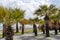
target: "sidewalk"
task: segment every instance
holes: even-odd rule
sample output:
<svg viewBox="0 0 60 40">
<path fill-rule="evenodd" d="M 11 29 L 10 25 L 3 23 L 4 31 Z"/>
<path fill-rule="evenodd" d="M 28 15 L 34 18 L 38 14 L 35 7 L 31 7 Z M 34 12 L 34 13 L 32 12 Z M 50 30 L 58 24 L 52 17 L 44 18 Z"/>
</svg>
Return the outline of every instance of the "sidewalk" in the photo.
<svg viewBox="0 0 60 40">
<path fill-rule="evenodd" d="M 21 35 L 16 35 L 14 36 L 14 40 L 60 40 L 60 33 L 57 34 L 59 35 L 54 35 L 54 31 L 50 31 L 50 37 L 45 37 L 45 33 L 44 36 L 41 31 L 40 33 L 39 31 L 38 36 L 36 36 L 35 38 L 34 33 Z M 5 39 L 0 39 L 0 40 L 4 40 Z"/>
</svg>

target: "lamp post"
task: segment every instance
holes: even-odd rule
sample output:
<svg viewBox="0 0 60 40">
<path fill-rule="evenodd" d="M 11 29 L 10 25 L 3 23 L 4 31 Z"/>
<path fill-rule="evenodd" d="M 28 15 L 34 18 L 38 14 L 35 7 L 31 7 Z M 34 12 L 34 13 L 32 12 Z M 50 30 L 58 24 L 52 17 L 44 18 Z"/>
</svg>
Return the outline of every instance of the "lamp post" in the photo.
<svg viewBox="0 0 60 40">
<path fill-rule="evenodd" d="M 49 34 L 49 24 L 48 26 L 49 18 L 47 14 L 46 14 L 44 18 L 45 23 L 46 27 L 46 37 L 47 37 L 51 36 Z"/>
</svg>

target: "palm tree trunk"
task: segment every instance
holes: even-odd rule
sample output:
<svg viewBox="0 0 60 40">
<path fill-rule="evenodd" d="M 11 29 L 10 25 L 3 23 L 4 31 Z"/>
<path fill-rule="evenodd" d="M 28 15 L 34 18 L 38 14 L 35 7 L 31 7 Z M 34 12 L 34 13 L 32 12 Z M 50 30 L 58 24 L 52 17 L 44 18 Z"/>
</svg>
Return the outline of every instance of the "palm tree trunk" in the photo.
<svg viewBox="0 0 60 40">
<path fill-rule="evenodd" d="M 5 40 L 13 40 L 13 34 L 14 34 L 12 29 L 10 25 L 7 27 L 6 33 L 6 37 Z"/>
<path fill-rule="evenodd" d="M 35 24 L 33 24 L 33 31 L 35 34 L 36 37 L 37 35 L 37 28 Z"/>
<path fill-rule="evenodd" d="M 58 33 L 57 29 L 55 27 L 55 35 L 59 34 Z"/>
<path fill-rule="evenodd" d="M 49 27 L 47 22 L 46 25 L 46 37 L 47 37 L 51 36 L 49 34 Z"/>
<path fill-rule="evenodd" d="M 19 32 L 18 27 L 18 22 L 16 22 L 16 33 Z"/>
<path fill-rule="evenodd" d="M 41 29 L 43 33 L 44 35 L 45 33 L 44 25 L 42 25 Z"/>
<path fill-rule="evenodd" d="M 3 25 L 3 34 L 2 36 L 4 39 L 6 31 L 6 27 L 4 23 Z"/>
<path fill-rule="evenodd" d="M 60 31 L 60 23 L 58 23 L 59 25 L 59 33 Z"/>
<path fill-rule="evenodd" d="M 22 34 L 24 34 L 24 24 L 22 24 Z"/>
</svg>

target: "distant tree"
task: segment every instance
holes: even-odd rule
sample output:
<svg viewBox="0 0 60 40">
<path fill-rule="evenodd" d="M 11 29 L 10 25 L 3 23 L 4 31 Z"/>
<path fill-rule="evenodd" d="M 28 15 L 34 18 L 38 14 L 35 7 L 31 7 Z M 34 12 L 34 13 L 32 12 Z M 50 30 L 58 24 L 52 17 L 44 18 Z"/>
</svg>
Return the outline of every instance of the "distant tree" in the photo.
<svg viewBox="0 0 60 40">
<path fill-rule="evenodd" d="M 15 21 L 16 21 L 16 33 L 19 32 L 18 29 L 18 22 L 20 22 L 24 17 L 24 12 L 26 12 L 20 9 L 16 8 L 15 8 L 13 12 L 13 16 Z"/>
</svg>

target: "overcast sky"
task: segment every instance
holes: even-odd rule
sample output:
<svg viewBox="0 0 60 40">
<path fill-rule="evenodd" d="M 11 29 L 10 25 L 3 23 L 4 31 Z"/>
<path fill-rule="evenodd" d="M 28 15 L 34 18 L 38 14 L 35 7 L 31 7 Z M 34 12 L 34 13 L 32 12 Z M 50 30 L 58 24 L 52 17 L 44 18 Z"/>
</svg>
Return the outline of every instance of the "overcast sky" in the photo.
<svg viewBox="0 0 60 40">
<path fill-rule="evenodd" d="M 3 5 L 5 7 L 9 7 L 16 8 L 14 7 L 20 8 L 27 11 L 25 13 L 25 18 L 29 19 L 30 17 L 34 17 L 33 12 L 34 14 L 34 12 L 39 6 L 40 5 L 44 5 L 44 4 L 48 5 L 53 4 L 57 6 L 58 8 L 60 5 L 60 0 L 0 0 L 0 5 Z"/>
</svg>

